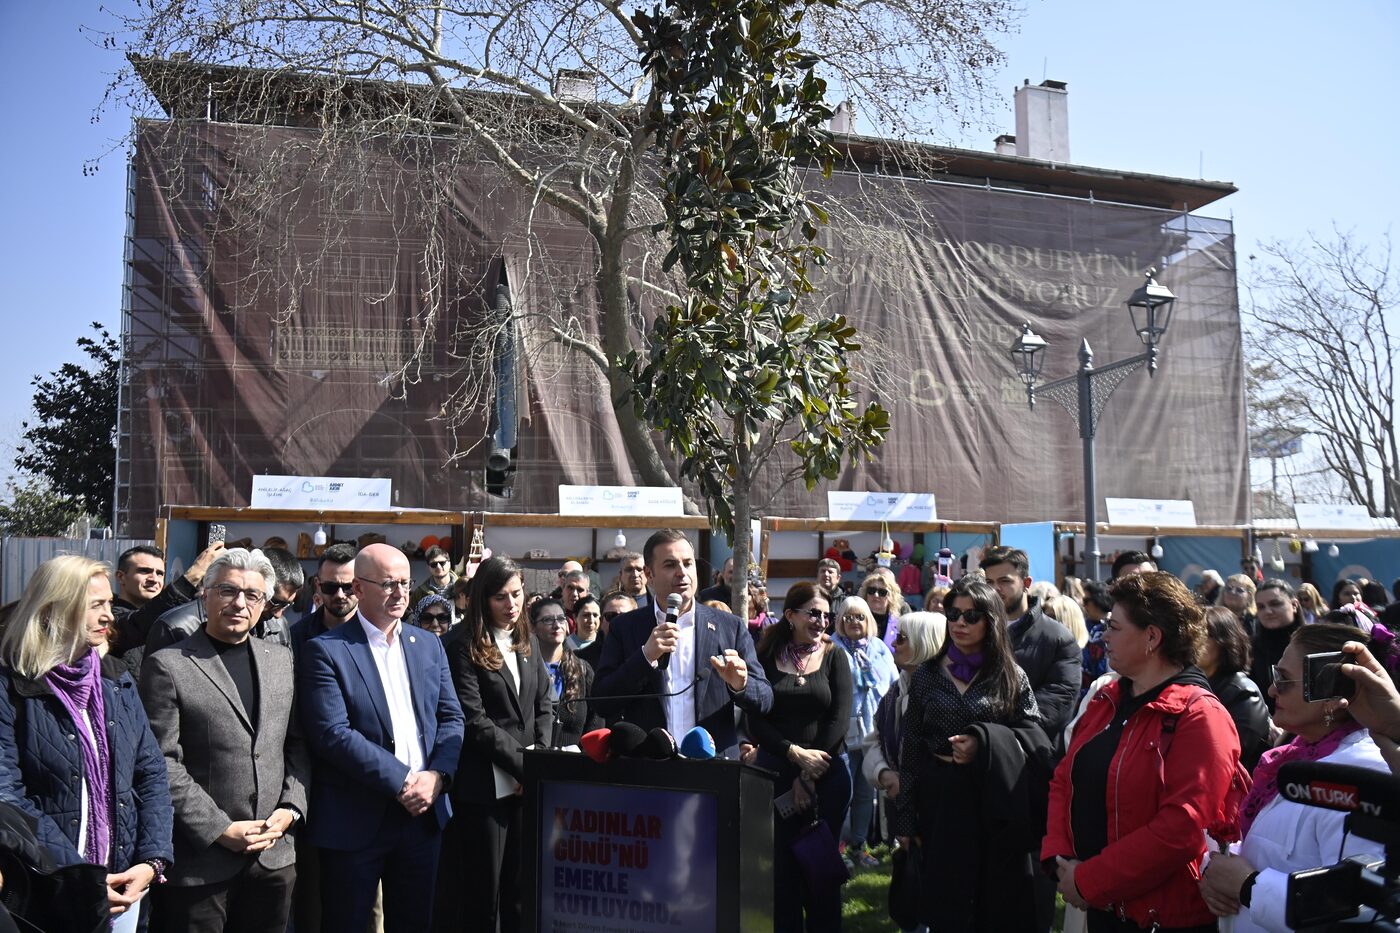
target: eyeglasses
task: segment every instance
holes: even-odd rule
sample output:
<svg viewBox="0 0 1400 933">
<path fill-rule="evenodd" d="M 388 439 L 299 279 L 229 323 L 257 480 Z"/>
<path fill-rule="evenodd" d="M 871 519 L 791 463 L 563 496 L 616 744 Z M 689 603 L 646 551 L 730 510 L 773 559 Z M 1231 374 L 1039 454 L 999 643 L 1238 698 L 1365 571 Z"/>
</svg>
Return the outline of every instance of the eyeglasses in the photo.
<svg viewBox="0 0 1400 933">
<path fill-rule="evenodd" d="M 450 624 L 451 619 L 450 615 L 439 613 L 424 613 L 419 616 L 421 621 L 431 624 L 445 626 Z"/>
<path fill-rule="evenodd" d="M 830 612 L 812 607 L 805 610 L 795 610 L 804 613 L 810 618 L 815 621 L 821 621 L 826 623 L 830 622 L 832 617 Z"/>
<path fill-rule="evenodd" d="M 396 589 L 407 591 L 411 589 L 413 584 L 412 579 L 376 581 L 366 578 L 356 577 L 359 581 L 379 587 L 386 594 Z"/>
<path fill-rule="evenodd" d="M 226 601 L 232 601 L 242 595 L 246 604 L 251 607 L 259 606 L 267 600 L 266 593 L 258 590 L 244 589 L 228 584 L 220 584 L 211 588 L 216 595 Z"/>
<path fill-rule="evenodd" d="M 433 567 L 444 567 L 449 566 L 450 562 L 445 559 L 440 559 L 428 562 L 428 566 Z"/>
<path fill-rule="evenodd" d="M 293 601 L 274 596 L 269 601 L 269 606 L 274 612 L 283 610 L 291 605 Z"/>
<path fill-rule="evenodd" d="M 611 621 L 623 613 L 622 611 L 616 610 L 609 610 L 602 613 L 602 619 L 609 621 Z"/>
<path fill-rule="evenodd" d="M 1300 680 L 1290 679 L 1283 676 L 1284 672 L 1276 665 L 1272 665 L 1270 669 L 1273 685 L 1279 692 L 1283 692 L 1300 683 Z"/>
<path fill-rule="evenodd" d="M 563 616 L 552 616 L 541 617 L 537 620 L 536 625 L 547 628 L 554 627 L 567 627 L 568 623 L 567 618 Z"/>
<path fill-rule="evenodd" d="M 906 634 L 902 632 L 898 632 L 895 637 L 894 642 L 896 645 L 901 644 L 905 644 L 908 642 L 908 638 Z"/>
<path fill-rule="evenodd" d="M 347 582 L 343 583 L 332 581 L 322 581 L 319 585 L 319 589 L 322 594 L 328 596 L 333 596 L 339 593 L 344 593 L 348 595 L 353 592 L 353 582 Z"/>
<path fill-rule="evenodd" d="M 884 598 L 888 597 L 889 593 L 888 589 L 877 587 L 872 587 L 865 590 L 866 595 L 880 598 Z"/>
<path fill-rule="evenodd" d="M 975 609 L 962 609 L 945 607 L 944 612 L 946 619 L 949 624 L 960 622 L 969 626 L 976 625 L 989 619 L 991 614 L 983 610 Z"/>
<path fill-rule="evenodd" d="M 858 614 L 846 614 L 841 617 L 841 623 L 849 624 L 858 622 L 863 623 L 865 622 L 865 616 Z"/>
</svg>

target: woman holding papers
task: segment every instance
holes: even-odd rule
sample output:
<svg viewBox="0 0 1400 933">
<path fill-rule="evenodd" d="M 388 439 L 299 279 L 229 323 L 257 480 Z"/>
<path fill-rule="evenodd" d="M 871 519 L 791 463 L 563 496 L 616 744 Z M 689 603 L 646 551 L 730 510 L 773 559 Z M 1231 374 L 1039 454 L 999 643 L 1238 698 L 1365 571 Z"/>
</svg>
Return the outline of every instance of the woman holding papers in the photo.
<svg viewBox="0 0 1400 933">
<path fill-rule="evenodd" d="M 462 755 L 452 792 L 464 871 L 455 881 L 461 892 L 461 905 L 477 919 L 472 929 L 512 933 L 520 929 L 520 902 L 523 752 L 527 747 L 548 747 L 552 736 L 554 685 L 524 611 L 524 593 L 520 569 L 509 559 L 491 557 L 479 566 L 463 622 L 463 632 L 448 655 L 466 722 Z"/>
</svg>

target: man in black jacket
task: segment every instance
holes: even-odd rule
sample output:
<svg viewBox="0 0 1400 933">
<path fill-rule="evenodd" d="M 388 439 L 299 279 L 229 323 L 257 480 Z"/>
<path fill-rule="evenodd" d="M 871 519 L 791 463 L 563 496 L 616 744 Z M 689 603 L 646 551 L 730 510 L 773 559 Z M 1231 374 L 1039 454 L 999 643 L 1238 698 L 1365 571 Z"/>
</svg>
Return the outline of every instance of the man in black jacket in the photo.
<svg viewBox="0 0 1400 933">
<path fill-rule="evenodd" d="M 111 653 L 119 657 L 130 649 L 144 646 L 153 623 L 170 609 L 192 600 L 199 593 L 205 572 L 224 547 L 222 540 L 211 543 L 199 556 L 184 575 L 162 588 L 165 577 L 165 556 L 162 550 L 152 545 L 139 545 L 123 552 L 119 557 L 115 574 L 118 594 L 112 608 L 114 619 Z"/>
<path fill-rule="evenodd" d="M 1061 735 L 1074 714 L 1082 679 L 1081 650 L 1067 627 L 1045 616 L 1036 599 L 1029 598 L 1027 590 L 1031 583 L 1028 555 L 1020 549 L 997 546 L 987 549 L 982 555 L 979 566 L 1001 597 L 1006 610 L 1014 657 L 1026 674 L 1039 706 L 1040 722 L 1052 748 L 1058 747 Z M 1054 883 L 1047 875 L 1036 874 L 1036 930 L 1048 932 L 1054 917 Z"/>
</svg>

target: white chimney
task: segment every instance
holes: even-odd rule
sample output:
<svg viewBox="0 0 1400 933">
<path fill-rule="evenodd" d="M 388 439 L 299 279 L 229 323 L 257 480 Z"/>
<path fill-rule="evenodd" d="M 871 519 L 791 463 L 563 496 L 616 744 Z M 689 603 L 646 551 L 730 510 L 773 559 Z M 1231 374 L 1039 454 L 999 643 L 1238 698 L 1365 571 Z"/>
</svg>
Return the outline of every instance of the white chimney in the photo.
<svg viewBox="0 0 1400 933">
<path fill-rule="evenodd" d="M 1015 114 L 1016 124 L 1015 147 L 1018 156 L 1058 163 L 1070 162 L 1066 82 L 1046 80 L 1033 88 L 1027 79 L 1023 86 L 1015 90 Z"/>
<path fill-rule="evenodd" d="M 1010 134 L 1003 134 L 996 137 L 994 141 L 994 150 L 997 155 L 1017 155 L 1016 142 L 1017 136 Z"/>
<path fill-rule="evenodd" d="M 595 71 L 575 69 L 562 69 L 556 74 L 554 92 L 555 97 L 561 100 L 584 101 L 595 101 L 597 95 Z"/>
<path fill-rule="evenodd" d="M 836 107 L 830 122 L 831 133 L 843 135 L 856 135 L 856 108 L 854 102 L 848 99 L 844 101 Z"/>
</svg>

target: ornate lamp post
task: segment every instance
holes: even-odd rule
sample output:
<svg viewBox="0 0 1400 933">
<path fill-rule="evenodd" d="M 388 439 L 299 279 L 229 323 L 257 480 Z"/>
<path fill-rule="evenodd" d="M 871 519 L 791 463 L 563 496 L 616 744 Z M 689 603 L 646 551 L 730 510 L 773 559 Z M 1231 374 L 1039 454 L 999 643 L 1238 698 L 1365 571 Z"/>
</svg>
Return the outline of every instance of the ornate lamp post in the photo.
<svg viewBox="0 0 1400 933">
<path fill-rule="evenodd" d="M 1037 386 L 1048 342 L 1032 331 L 1029 323 L 1024 324 L 1022 333 L 1009 350 L 1025 387 L 1029 406 L 1034 409 L 1038 393 L 1058 402 L 1076 419 L 1083 446 L 1087 577 L 1092 580 L 1099 579 L 1101 553 L 1098 547 L 1096 469 L 1094 441 L 1099 417 L 1113 391 L 1133 372 L 1146 364 L 1150 376 L 1155 375 L 1158 361 L 1158 347 L 1168 327 L 1175 298 L 1171 291 L 1154 280 L 1155 268 L 1146 273 L 1144 283 L 1130 297 L 1127 303 L 1134 327 L 1146 349 L 1143 353 L 1096 369 L 1093 364 L 1093 352 L 1086 339 L 1082 340 L 1079 352 L 1080 367 L 1077 373 Z"/>
</svg>

